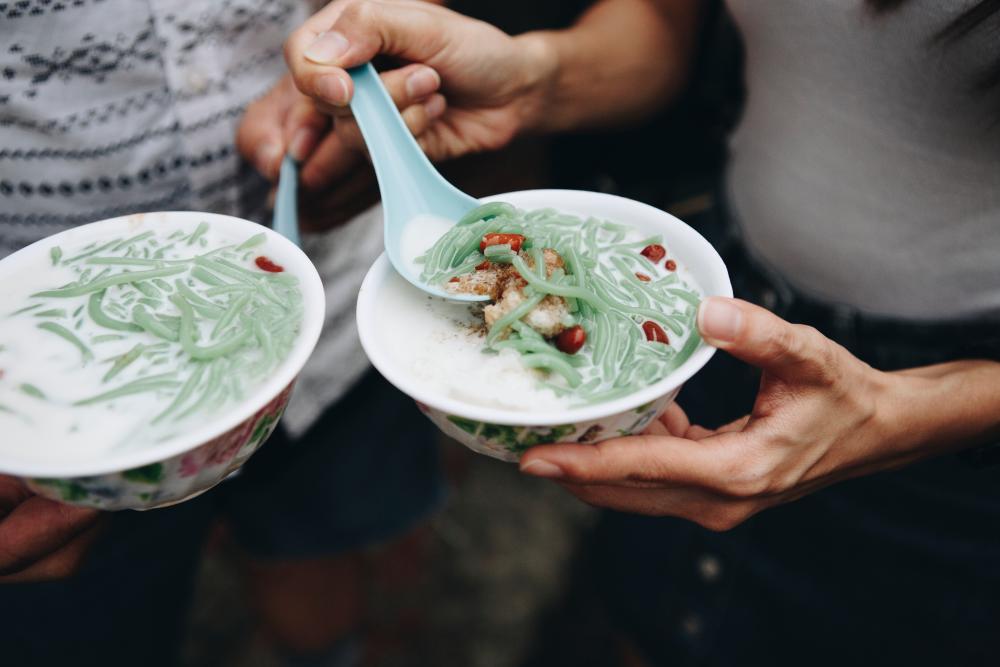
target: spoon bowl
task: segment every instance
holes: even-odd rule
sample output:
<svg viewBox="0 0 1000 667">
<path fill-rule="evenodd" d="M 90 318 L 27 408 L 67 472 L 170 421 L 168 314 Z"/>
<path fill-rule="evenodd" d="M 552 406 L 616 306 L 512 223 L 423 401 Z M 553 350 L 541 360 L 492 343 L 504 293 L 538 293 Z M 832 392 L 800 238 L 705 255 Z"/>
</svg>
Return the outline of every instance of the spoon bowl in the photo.
<svg viewBox="0 0 1000 667">
<path fill-rule="evenodd" d="M 414 239 L 426 239 L 425 249 L 437 239 L 432 228 L 421 225 L 421 219 L 433 218 L 457 221 L 466 213 L 480 204 L 478 200 L 459 190 L 445 179 L 432 165 L 410 132 L 372 65 L 367 64 L 350 70 L 355 90 L 350 106 L 367 145 L 379 184 L 384 214 L 384 241 L 386 254 L 396 271 L 408 281 L 420 289 L 435 296 L 455 301 L 485 301 L 486 296 L 449 293 L 442 288 L 422 281 L 408 253 Z"/>
</svg>

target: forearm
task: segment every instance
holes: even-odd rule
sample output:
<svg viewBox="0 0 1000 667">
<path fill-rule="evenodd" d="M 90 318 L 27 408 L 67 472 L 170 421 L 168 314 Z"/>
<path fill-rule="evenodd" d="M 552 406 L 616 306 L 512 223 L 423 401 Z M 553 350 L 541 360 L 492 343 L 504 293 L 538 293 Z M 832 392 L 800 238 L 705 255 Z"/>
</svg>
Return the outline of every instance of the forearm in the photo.
<svg viewBox="0 0 1000 667">
<path fill-rule="evenodd" d="M 525 123 L 527 131 L 553 132 L 598 127 L 611 127 L 640 120 L 661 108 L 681 91 L 687 79 L 697 37 L 701 3 L 697 0 L 603 0 L 586 12 L 573 27 L 565 30 L 531 32 L 516 38 L 528 49 L 537 51 L 539 67 L 544 69 L 544 84 L 539 105 Z"/>
<path fill-rule="evenodd" d="M 892 397 L 886 401 L 886 412 L 891 429 L 897 434 L 897 442 L 904 447 L 931 453 L 953 451 L 1000 440 L 1000 363 L 983 360 L 965 360 L 906 370 L 889 374 Z"/>
</svg>

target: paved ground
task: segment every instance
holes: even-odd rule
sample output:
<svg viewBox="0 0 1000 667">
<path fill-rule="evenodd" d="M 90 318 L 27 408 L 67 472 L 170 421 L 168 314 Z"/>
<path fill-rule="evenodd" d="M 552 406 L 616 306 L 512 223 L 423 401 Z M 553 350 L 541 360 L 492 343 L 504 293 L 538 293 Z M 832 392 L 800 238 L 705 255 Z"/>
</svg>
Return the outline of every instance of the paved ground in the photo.
<svg viewBox="0 0 1000 667">
<path fill-rule="evenodd" d="M 595 513 L 552 484 L 522 477 L 513 466 L 473 454 L 453 443 L 444 446 L 456 483 L 450 502 L 433 522 L 424 538 L 430 557 L 425 572 L 396 571 L 396 576 L 384 576 L 369 594 L 375 648 L 365 667 L 421 667 L 428 666 L 503 667 L 520 665 L 535 642 L 540 619 L 556 605 L 568 581 L 570 558 L 583 530 L 593 519 Z M 199 583 L 184 661 L 193 667 L 264 667 L 275 663 L 274 657 L 255 635 L 232 559 L 224 549 L 214 549 L 207 555 Z"/>
</svg>

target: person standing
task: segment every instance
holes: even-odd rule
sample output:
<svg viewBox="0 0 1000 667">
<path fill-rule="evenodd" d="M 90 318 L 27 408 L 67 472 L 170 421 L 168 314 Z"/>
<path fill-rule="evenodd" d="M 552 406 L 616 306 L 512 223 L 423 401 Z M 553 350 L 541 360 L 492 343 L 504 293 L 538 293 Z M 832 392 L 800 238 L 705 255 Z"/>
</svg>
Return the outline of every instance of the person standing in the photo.
<svg viewBox="0 0 1000 667">
<path fill-rule="evenodd" d="M 698 323 L 703 339 L 725 352 L 721 381 L 704 388 L 693 407 L 711 428 L 696 425 L 675 405 L 645 435 L 588 445 L 557 444 L 534 447 L 521 458 L 522 473 L 557 481 L 584 501 L 626 513 L 683 519 L 635 522 L 655 538 L 618 542 L 645 547 L 628 553 L 614 544 L 623 609 L 649 657 L 662 664 L 720 665 L 881 664 L 994 664 L 1000 647 L 996 626 L 1000 596 L 1000 469 L 994 465 L 1000 431 L 1000 274 L 994 266 L 1000 253 L 1000 123 L 996 0 L 876 0 L 852 2 L 727 2 L 746 41 L 747 108 L 731 140 L 731 159 L 720 201 L 728 212 L 730 237 L 720 242 L 741 299 L 707 298 L 699 308 Z M 384 53 L 433 67 L 442 78 L 448 109 L 422 134 L 422 146 L 435 159 L 500 147 L 516 136 L 631 123 L 670 102 L 685 86 L 703 4 L 695 1 L 604 0 L 567 29 L 511 36 L 443 9 L 387 0 L 360 0 L 328 4 L 291 36 L 286 50 L 297 87 L 329 108 L 346 105 L 352 92 L 344 69 Z"/>
<path fill-rule="evenodd" d="M 237 476 L 203 496 L 173 508 L 105 516 L 35 498 L 11 478 L 0 478 L 0 661 L 9 664 L 172 664 L 176 658 L 193 583 L 208 527 L 220 513 L 247 557 L 248 587 L 263 628 L 290 661 L 356 661 L 364 579 L 357 549 L 403 535 L 424 520 L 440 503 L 443 489 L 431 427 L 410 402 L 370 371 L 353 326 L 354 299 L 365 270 L 381 251 L 381 227 L 366 163 L 358 150 L 347 151 L 285 76 L 281 43 L 311 8 L 298 0 L 226 0 L 222 2 L 99 0 L 72 2 L 32 0 L 0 5 L 0 257 L 71 226 L 133 212 L 174 209 L 205 210 L 267 222 L 268 173 L 286 151 L 305 160 L 306 250 L 325 279 L 328 313 L 321 342 L 301 377 L 280 429 Z M 439 80 L 427 67 L 409 71 L 424 78 L 407 87 L 407 77 L 387 80 L 403 106 L 425 107 Z M 291 109 L 314 129 L 285 137 L 282 123 Z M 337 208 L 317 215 L 332 200 Z"/>
</svg>

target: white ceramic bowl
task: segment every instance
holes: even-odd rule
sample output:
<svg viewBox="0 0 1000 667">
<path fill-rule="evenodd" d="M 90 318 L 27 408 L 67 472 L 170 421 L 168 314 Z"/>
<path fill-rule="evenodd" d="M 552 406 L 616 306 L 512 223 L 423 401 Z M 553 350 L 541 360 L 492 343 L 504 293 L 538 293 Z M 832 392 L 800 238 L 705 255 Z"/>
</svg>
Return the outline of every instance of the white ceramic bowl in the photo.
<svg viewBox="0 0 1000 667">
<path fill-rule="evenodd" d="M 516 461 L 524 450 L 533 445 L 554 442 L 593 442 L 643 431 L 674 400 L 683 384 L 708 362 L 716 349 L 702 343 L 684 363 L 666 377 L 627 396 L 602 403 L 556 411 L 521 411 L 470 404 L 432 391 L 412 377 L 383 345 L 376 329 L 376 306 L 380 293 L 394 276 L 394 269 L 383 254 L 370 269 L 362 285 L 358 300 L 357 319 L 361 342 L 371 362 L 392 384 L 416 400 L 421 410 L 445 433 L 477 452 L 508 461 Z M 566 190 L 531 190 L 494 195 L 482 201 L 505 201 L 524 209 L 551 208 L 571 214 L 596 217 L 631 226 L 646 234 L 661 234 L 671 256 L 686 268 L 706 296 L 732 296 L 732 289 L 725 265 L 713 247 L 691 227 L 668 213 L 637 201 L 602 193 Z M 412 289 L 416 298 L 425 298 L 424 294 L 407 283 L 404 289 Z"/>
<path fill-rule="evenodd" d="M 324 320 L 325 298 L 319 275 L 306 255 L 290 241 L 259 224 L 229 216 L 195 212 L 161 212 L 130 215 L 88 224 L 49 237 L 0 260 L 0 275 L 5 278 L 49 260 L 50 247 L 75 245 L 74 239 L 88 237 L 96 231 L 111 237 L 129 235 L 153 225 L 171 223 L 192 224 L 205 221 L 236 236 L 248 237 L 263 232 L 268 236 L 267 255 L 299 280 L 303 301 L 303 316 L 300 333 L 292 350 L 267 380 L 247 395 L 242 404 L 227 409 L 180 436 L 146 447 L 132 447 L 91 460 L 69 463 L 59 459 L 7 460 L 0 453 L 0 473 L 19 477 L 38 494 L 72 504 L 103 509 L 146 509 L 169 505 L 194 497 L 214 486 L 244 463 L 273 431 L 287 404 L 294 382 L 315 347 Z"/>
</svg>

